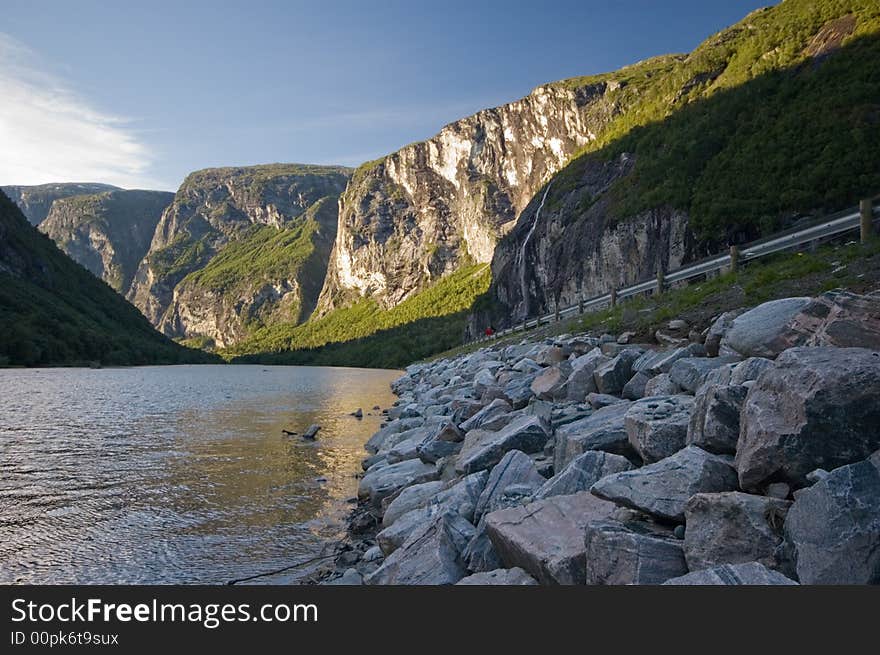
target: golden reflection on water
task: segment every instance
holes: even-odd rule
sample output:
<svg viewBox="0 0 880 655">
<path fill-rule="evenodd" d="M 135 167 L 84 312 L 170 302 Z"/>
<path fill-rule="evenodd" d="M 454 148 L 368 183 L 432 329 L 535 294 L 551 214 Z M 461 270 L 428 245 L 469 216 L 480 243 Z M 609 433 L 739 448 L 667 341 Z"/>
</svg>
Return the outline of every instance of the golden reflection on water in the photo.
<svg viewBox="0 0 880 655">
<path fill-rule="evenodd" d="M 0 372 L 0 388 L 16 411 L 0 417 L 0 451 L 5 474 L 0 489 L 0 538 L 0 582 L 195 582 L 216 583 L 277 568 L 314 553 L 321 540 L 338 535 L 350 505 L 344 501 L 355 495 L 364 442 L 381 424 L 381 414 L 371 407 L 394 402 L 388 385 L 400 372 L 356 369 L 228 366 L 224 367 L 166 367 L 93 371 L 71 369 L 34 373 Z M 282 428 L 302 433 L 312 422 L 323 426 L 315 442 L 282 434 Z M 362 421 L 349 415 L 360 407 L 365 412 Z M 35 389 L 41 390 L 40 403 L 33 403 Z M 45 514 L 46 503 L 52 503 L 53 516 Z"/>
</svg>

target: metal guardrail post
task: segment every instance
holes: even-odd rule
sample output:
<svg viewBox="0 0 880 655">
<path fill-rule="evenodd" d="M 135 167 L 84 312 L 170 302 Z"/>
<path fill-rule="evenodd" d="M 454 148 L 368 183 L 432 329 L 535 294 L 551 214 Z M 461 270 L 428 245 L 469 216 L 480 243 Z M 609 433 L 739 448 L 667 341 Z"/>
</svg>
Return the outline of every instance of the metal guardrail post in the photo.
<svg viewBox="0 0 880 655">
<path fill-rule="evenodd" d="M 739 247 L 736 245 L 730 245 L 730 273 L 736 273 L 738 269 L 739 253 Z"/>
<path fill-rule="evenodd" d="M 578 310 L 579 314 L 584 314 L 584 299 L 582 293 L 579 298 L 578 305 Z"/>
<path fill-rule="evenodd" d="M 860 218 L 860 238 L 862 244 L 866 243 L 871 238 L 873 211 L 871 199 L 862 199 L 859 204 Z"/>
<path fill-rule="evenodd" d="M 665 280 L 665 274 L 662 268 L 659 268 L 657 274 L 657 293 L 658 295 L 662 294 L 664 290 Z"/>
<path fill-rule="evenodd" d="M 612 288 L 610 292 L 610 305 L 612 308 L 616 307 L 617 303 L 617 290 L 616 288 Z"/>
<path fill-rule="evenodd" d="M 555 323 L 560 321 L 560 311 L 559 304 L 558 300 L 555 302 L 554 319 Z"/>
</svg>

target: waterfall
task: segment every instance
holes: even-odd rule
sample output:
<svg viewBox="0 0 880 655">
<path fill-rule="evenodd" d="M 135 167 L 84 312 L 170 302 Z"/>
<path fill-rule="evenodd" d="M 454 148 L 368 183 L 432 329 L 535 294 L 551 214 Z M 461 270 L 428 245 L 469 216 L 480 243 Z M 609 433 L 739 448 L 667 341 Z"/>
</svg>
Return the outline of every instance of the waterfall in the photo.
<svg viewBox="0 0 880 655">
<path fill-rule="evenodd" d="M 529 314 L 529 296 L 526 272 L 527 265 L 526 256 L 526 249 L 540 218 L 540 213 L 544 206 L 547 195 L 552 185 L 552 180 L 546 187 L 539 206 L 536 211 L 534 220 L 521 247 L 518 258 L 519 264 L 521 289 L 523 300 L 523 318 L 527 318 Z"/>
</svg>

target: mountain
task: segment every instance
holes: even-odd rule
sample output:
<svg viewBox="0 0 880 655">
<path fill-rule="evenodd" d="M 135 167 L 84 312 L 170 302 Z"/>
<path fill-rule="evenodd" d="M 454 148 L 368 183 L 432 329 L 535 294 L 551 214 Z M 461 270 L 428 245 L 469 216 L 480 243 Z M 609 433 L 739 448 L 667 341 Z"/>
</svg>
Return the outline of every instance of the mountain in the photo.
<svg viewBox="0 0 880 655">
<path fill-rule="evenodd" d="M 542 86 L 523 99 L 451 123 L 430 139 L 406 147 L 382 159 L 365 164 L 356 170 L 341 200 L 338 232 L 318 308 L 318 316 L 370 297 L 386 309 L 464 266 L 491 261 L 496 242 L 513 224 L 536 190 L 576 152 L 592 140 L 616 112 L 600 87 L 587 84 L 577 88 Z"/>
<path fill-rule="evenodd" d="M 69 256 L 123 295 L 127 292 L 134 274 L 148 250 L 159 219 L 174 198 L 174 194 L 169 192 L 132 190 L 111 190 L 94 194 L 55 199 L 47 216 L 40 224 L 39 229 L 51 238 Z"/>
<path fill-rule="evenodd" d="M 38 225 L 47 217 L 55 200 L 79 195 L 100 193 L 105 191 L 118 190 L 118 187 L 105 184 L 93 183 L 52 183 L 43 185 L 27 186 L 17 186 L 13 185 L 0 187 L 4 193 L 18 205 L 31 224 Z"/>
<path fill-rule="evenodd" d="M 107 285 L 62 253 L 49 238 L 30 225 L 20 209 L 4 193 L 0 193 L 0 335 L 0 364 L 9 365 L 45 366 L 50 365 L 70 365 L 97 362 L 107 365 L 194 363 L 216 361 L 213 356 L 179 346 L 153 329 L 140 313 Z"/>
<path fill-rule="evenodd" d="M 196 339 L 202 344 L 231 345 L 259 326 L 280 322 L 295 324 L 307 317 L 315 306 L 336 232 L 338 199 L 352 172 L 344 167 L 295 164 L 272 164 L 260 166 L 208 169 L 189 174 L 158 222 L 149 250 L 139 266 L 127 295 L 152 323 L 170 337 Z"/>
<path fill-rule="evenodd" d="M 575 303 L 582 292 L 587 297 L 644 279 L 710 253 L 784 228 L 803 215 L 844 208 L 880 191 L 880 172 L 875 159 L 880 147 L 880 4 L 867 0 L 840 1 L 789 0 L 756 12 L 705 41 L 691 54 L 657 58 L 608 74 L 559 82 L 555 86 L 565 89 L 604 84 L 610 102 L 622 109 L 573 160 L 531 199 L 511 232 L 499 243 L 492 260 L 493 287 L 474 320 L 474 330 L 488 321 L 507 322 Z"/>
</svg>

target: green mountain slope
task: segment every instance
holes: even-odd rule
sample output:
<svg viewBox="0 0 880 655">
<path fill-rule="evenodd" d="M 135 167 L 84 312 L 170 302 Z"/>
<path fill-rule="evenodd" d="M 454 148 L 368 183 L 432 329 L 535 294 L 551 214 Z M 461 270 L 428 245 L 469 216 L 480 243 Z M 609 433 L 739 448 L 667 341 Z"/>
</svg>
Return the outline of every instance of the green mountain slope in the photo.
<svg viewBox="0 0 880 655">
<path fill-rule="evenodd" d="M 107 285 L 58 250 L 52 241 L 29 224 L 19 208 L 4 194 L 0 192 L 0 363 L 7 365 L 43 366 L 54 365 L 71 365 L 93 362 L 109 365 L 196 363 L 216 361 L 211 355 L 181 347 L 155 331 L 140 313 Z"/>
<path fill-rule="evenodd" d="M 876 154 L 880 149 L 880 4 L 870 0 L 787 0 L 774 7 L 754 12 L 742 21 L 704 41 L 692 54 L 657 58 L 604 75 L 563 81 L 558 85 L 599 84 L 620 109 L 602 133 L 535 195 L 516 225 L 496 249 L 492 264 L 495 319 L 514 320 L 575 302 L 581 294 L 591 296 L 653 276 L 659 268 L 671 269 L 700 256 L 789 227 L 802 216 L 842 209 L 880 191 L 880 174 Z"/>
</svg>

